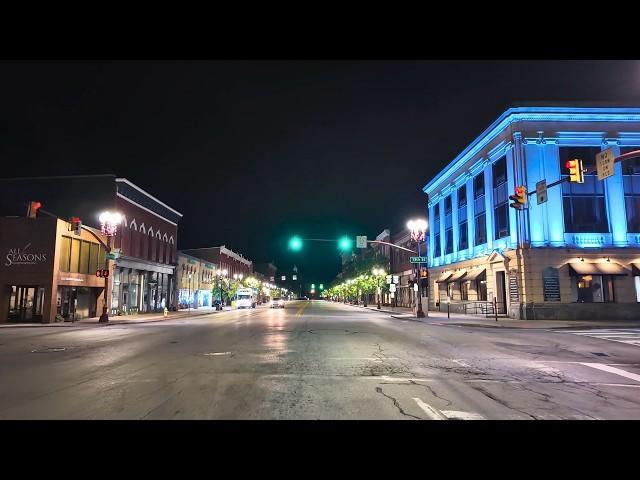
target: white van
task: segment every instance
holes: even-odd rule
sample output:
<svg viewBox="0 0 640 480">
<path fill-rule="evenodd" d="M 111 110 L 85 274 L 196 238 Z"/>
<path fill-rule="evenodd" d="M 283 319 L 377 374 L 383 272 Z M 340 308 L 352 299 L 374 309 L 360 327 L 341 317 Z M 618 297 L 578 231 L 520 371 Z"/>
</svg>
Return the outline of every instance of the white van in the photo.
<svg viewBox="0 0 640 480">
<path fill-rule="evenodd" d="M 236 305 L 238 309 L 243 308 L 256 308 L 256 300 L 255 295 L 253 289 L 249 288 L 238 288 L 236 295 L 237 295 Z"/>
</svg>

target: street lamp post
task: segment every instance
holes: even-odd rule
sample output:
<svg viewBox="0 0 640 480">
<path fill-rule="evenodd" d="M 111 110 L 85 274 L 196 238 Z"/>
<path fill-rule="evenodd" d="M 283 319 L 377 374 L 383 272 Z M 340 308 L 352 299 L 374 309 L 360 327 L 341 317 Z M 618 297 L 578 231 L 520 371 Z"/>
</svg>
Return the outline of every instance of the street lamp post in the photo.
<svg viewBox="0 0 640 480">
<path fill-rule="evenodd" d="M 190 271 L 188 275 L 189 283 L 189 289 L 188 308 L 188 313 L 190 313 L 191 303 L 191 294 L 192 274 Z"/>
<path fill-rule="evenodd" d="M 417 250 L 418 256 L 421 256 L 420 243 L 424 242 L 426 229 L 428 224 L 425 220 L 419 219 L 417 220 L 411 220 L 407 223 L 407 227 L 411 233 L 411 238 L 417 245 Z M 422 318 L 426 316 L 422 309 L 422 293 L 420 273 L 421 273 L 421 263 L 418 263 L 416 269 L 416 280 L 418 287 L 418 305 L 416 314 L 417 318 Z"/>
<path fill-rule="evenodd" d="M 121 223 L 122 219 L 121 215 L 118 213 L 113 213 L 106 211 L 99 216 L 99 220 L 101 224 L 101 231 L 107 238 L 105 261 L 105 270 L 109 270 L 109 260 L 108 256 L 111 252 L 111 238 L 117 234 L 117 226 Z M 109 284 L 109 274 L 105 278 L 103 312 L 99 319 L 99 323 L 109 323 L 108 308 L 108 297 L 110 293 L 108 288 Z"/>
<path fill-rule="evenodd" d="M 385 273 L 384 269 L 375 268 L 371 271 L 376 278 L 377 288 L 377 298 L 378 296 L 377 309 L 380 310 L 381 308 L 381 294 L 380 281 L 381 277 L 385 275 Z"/>
</svg>

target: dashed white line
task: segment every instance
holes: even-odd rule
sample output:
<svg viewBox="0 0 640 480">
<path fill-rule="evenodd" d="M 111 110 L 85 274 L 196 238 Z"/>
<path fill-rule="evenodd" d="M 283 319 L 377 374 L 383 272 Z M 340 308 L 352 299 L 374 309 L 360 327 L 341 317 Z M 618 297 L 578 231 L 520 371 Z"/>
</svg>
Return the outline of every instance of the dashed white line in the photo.
<svg viewBox="0 0 640 480">
<path fill-rule="evenodd" d="M 431 420 L 445 420 L 448 418 L 436 409 L 432 407 L 424 402 L 419 398 L 413 396 L 413 399 L 417 404 L 425 413 Z"/>
<path fill-rule="evenodd" d="M 465 420 L 482 420 L 486 419 L 481 415 L 476 413 L 471 412 L 455 411 L 442 411 L 442 413 L 450 419 Z"/>
</svg>

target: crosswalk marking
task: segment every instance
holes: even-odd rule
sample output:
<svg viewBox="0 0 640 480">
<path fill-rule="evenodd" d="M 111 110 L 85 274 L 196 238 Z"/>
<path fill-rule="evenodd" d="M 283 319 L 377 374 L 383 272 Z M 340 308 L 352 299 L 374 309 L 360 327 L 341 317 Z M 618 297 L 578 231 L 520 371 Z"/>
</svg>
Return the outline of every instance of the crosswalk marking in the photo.
<svg viewBox="0 0 640 480">
<path fill-rule="evenodd" d="M 566 333 L 611 341 L 628 344 L 636 346 L 640 346 L 640 329 L 635 328 L 633 329 L 603 329 L 568 331 L 562 333 Z"/>
<path fill-rule="evenodd" d="M 623 370 L 618 368 L 603 364 L 597 363 L 588 363 L 582 362 L 579 364 L 586 366 L 596 369 L 615 374 L 635 381 L 640 382 L 640 375 Z"/>
</svg>

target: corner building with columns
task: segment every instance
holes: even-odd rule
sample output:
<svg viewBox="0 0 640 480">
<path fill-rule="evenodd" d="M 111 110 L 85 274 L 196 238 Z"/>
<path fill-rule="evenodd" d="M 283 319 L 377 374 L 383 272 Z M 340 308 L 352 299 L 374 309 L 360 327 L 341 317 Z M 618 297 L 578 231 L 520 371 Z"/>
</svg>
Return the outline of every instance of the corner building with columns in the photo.
<svg viewBox="0 0 640 480">
<path fill-rule="evenodd" d="M 564 182 L 547 189 L 547 201 L 538 205 L 535 185 L 544 179 L 548 185 L 568 177 L 567 160 L 580 158 L 585 169 L 595 166 L 598 152 L 611 148 L 615 156 L 640 149 L 640 108 L 551 106 L 516 106 L 508 109 L 422 189 L 428 196 L 428 259 L 430 291 L 429 309 L 471 314 L 500 315 L 523 319 L 623 319 L 640 317 L 640 158 L 615 164 L 613 176 L 600 181 L 595 173 L 584 175 L 584 184 Z M 526 209 L 518 211 L 508 205 L 517 185 L 525 185 L 529 193 Z"/>
</svg>

